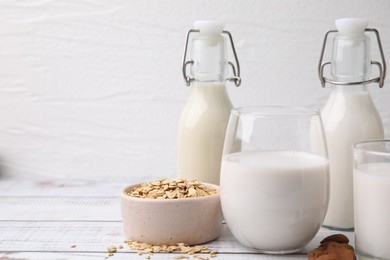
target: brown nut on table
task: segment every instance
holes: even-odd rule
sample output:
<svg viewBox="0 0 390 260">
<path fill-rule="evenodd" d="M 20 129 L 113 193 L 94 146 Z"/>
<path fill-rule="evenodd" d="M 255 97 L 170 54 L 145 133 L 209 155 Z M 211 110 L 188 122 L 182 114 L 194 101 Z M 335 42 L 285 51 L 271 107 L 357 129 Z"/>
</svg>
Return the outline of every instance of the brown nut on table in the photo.
<svg viewBox="0 0 390 260">
<path fill-rule="evenodd" d="M 335 234 L 330 236 L 329 236 L 322 240 L 320 243 L 321 244 L 329 242 L 335 242 L 343 244 L 348 244 L 349 242 L 349 238 L 342 234 Z"/>
<path fill-rule="evenodd" d="M 308 259 L 311 260 L 357 260 L 354 252 L 354 248 L 348 244 L 349 240 L 347 237 L 341 234 L 335 234 L 337 235 L 332 235 L 326 238 L 320 242 L 321 244 L 319 247 L 313 250 L 308 253 Z"/>
<path fill-rule="evenodd" d="M 324 244 L 328 253 L 328 254 L 337 256 L 337 259 L 344 260 L 356 260 L 356 258 L 353 247 L 347 244 L 342 244 L 335 242 L 328 242 Z"/>
<path fill-rule="evenodd" d="M 327 254 L 326 255 L 322 255 L 319 257 L 315 259 L 317 260 L 339 260 L 339 258 L 335 255 L 331 254 Z"/>
</svg>

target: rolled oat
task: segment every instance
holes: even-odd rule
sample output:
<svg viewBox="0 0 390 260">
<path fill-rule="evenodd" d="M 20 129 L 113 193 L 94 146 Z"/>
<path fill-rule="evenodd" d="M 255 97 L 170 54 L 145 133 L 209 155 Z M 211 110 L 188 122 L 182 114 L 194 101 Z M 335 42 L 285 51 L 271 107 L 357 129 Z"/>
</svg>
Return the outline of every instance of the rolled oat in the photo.
<svg viewBox="0 0 390 260">
<path fill-rule="evenodd" d="M 172 179 L 161 179 L 141 184 L 141 185 L 131 190 L 126 192 L 127 195 L 134 197 L 142 198 L 165 199 L 192 198 L 195 197 L 199 197 L 216 194 L 217 193 L 216 189 L 205 184 L 201 183 L 196 180 L 179 178 Z"/>
</svg>

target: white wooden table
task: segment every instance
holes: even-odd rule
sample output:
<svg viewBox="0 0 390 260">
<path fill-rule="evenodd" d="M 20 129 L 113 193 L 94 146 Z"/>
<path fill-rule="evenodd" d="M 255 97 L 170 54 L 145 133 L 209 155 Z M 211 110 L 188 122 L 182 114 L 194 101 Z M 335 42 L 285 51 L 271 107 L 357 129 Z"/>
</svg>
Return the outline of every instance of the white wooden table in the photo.
<svg viewBox="0 0 390 260">
<path fill-rule="evenodd" d="M 107 246 L 121 244 L 125 247 L 108 259 L 146 259 L 145 255 L 139 256 L 122 242 L 125 238 L 122 231 L 122 227 L 118 195 L 125 183 L 59 180 L 29 180 L 0 179 L 0 260 L 11 259 L 104 259 L 108 257 Z M 218 251 L 217 257 L 211 259 L 307 259 L 306 252 L 316 247 L 323 238 L 336 232 L 322 228 L 310 244 L 297 254 L 281 256 L 259 254 L 256 250 L 244 247 L 237 243 L 225 224 L 219 239 L 205 245 Z M 150 259 L 173 259 L 175 254 L 162 253 L 150 255 Z M 349 238 L 352 245 L 354 244 L 352 232 L 344 232 Z"/>
</svg>

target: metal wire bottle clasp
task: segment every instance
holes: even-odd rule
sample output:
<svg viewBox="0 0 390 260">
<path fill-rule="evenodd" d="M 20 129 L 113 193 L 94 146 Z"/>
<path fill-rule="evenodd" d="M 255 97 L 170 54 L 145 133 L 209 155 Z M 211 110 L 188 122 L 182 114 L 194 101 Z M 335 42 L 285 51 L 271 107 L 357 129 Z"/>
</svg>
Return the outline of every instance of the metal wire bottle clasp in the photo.
<svg viewBox="0 0 390 260">
<path fill-rule="evenodd" d="M 232 77 L 229 77 L 225 80 L 234 81 L 236 87 L 240 86 L 241 82 L 240 73 L 240 67 L 236 52 L 234 45 L 233 39 L 231 33 L 228 31 L 222 31 L 222 34 L 226 34 L 228 36 L 231 45 L 235 60 L 235 64 L 229 60 L 228 63 L 232 69 L 233 75 Z M 191 32 L 192 33 L 198 33 L 201 31 L 194 29 L 190 29 L 192 30 L 189 30 L 186 36 L 185 48 L 184 51 L 182 67 L 182 71 L 183 77 L 187 86 L 189 86 L 195 79 L 187 75 L 187 65 L 191 65 L 195 62 L 192 60 L 188 60 L 187 62 L 187 56 L 188 44 Z"/>
<path fill-rule="evenodd" d="M 339 30 L 329 30 L 325 35 L 322 47 L 318 68 L 318 72 L 319 78 L 323 87 L 325 87 L 325 84 L 328 83 L 336 85 L 363 85 L 375 82 L 379 82 L 379 87 L 381 88 L 383 87 L 386 74 L 386 64 L 382 46 L 379 33 L 376 29 L 372 28 L 366 28 L 365 31 L 368 32 L 374 32 L 376 36 L 379 49 L 382 61 L 382 64 L 376 61 L 371 61 L 371 64 L 378 66 L 379 72 L 379 76 L 368 80 L 355 82 L 344 82 L 334 81 L 323 76 L 324 67 L 331 64 L 331 62 L 322 62 L 326 45 L 328 35 L 331 33 L 337 33 Z"/>
</svg>

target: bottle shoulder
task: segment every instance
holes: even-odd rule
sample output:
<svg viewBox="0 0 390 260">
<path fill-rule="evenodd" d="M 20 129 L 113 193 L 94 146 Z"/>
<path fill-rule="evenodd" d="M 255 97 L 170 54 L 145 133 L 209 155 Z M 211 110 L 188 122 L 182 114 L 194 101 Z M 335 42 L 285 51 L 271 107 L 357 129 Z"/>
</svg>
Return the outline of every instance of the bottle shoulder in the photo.
<svg viewBox="0 0 390 260">
<path fill-rule="evenodd" d="M 329 97 L 322 111 L 322 116 L 325 117 L 332 116 L 335 114 L 349 114 L 349 113 L 353 114 L 357 117 L 362 114 L 374 114 L 378 113 L 377 109 L 369 93 L 367 92 L 358 92 L 356 93 L 336 94 L 332 93 Z"/>
<path fill-rule="evenodd" d="M 205 107 L 215 109 L 232 109 L 232 104 L 230 98 L 227 92 L 225 84 L 219 83 L 204 83 L 200 84 L 196 84 L 192 87 L 190 95 L 187 101 L 185 106 L 189 109 L 201 109 Z"/>
<path fill-rule="evenodd" d="M 383 134 L 383 125 L 379 113 L 368 92 L 361 93 L 350 95 L 331 95 L 328 100 L 321 113 L 322 118 L 324 123 L 324 127 L 327 132 L 344 132 L 351 136 L 355 134 L 360 135 L 377 137 L 380 138 Z"/>
</svg>

